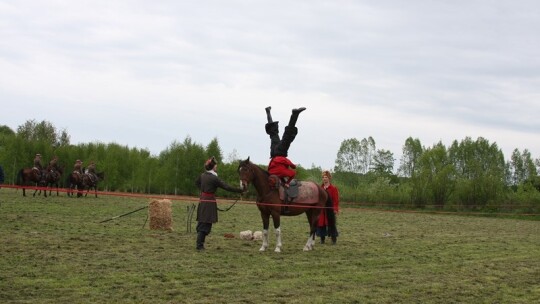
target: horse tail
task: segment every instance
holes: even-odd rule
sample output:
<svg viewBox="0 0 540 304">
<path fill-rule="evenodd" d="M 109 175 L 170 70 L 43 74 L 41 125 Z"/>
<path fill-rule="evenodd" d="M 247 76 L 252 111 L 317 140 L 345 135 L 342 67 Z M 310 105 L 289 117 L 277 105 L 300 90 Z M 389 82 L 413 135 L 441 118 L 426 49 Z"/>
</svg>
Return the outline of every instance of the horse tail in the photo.
<svg viewBox="0 0 540 304">
<path fill-rule="evenodd" d="M 16 185 L 22 185 L 23 183 L 23 169 L 20 169 L 18 172 L 16 180 Z"/>
<path fill-rule="evenodd" d="M 324 209 L 326 213 L 326 217 L 328 221 L 329 235 L 332 236 L 336 236 L 337 234 L 336 222 L 336 218 L 333 207 L 333 202 L 331 197 L 327 192 L 327 196 L 326 205 Z"/>
</svg>

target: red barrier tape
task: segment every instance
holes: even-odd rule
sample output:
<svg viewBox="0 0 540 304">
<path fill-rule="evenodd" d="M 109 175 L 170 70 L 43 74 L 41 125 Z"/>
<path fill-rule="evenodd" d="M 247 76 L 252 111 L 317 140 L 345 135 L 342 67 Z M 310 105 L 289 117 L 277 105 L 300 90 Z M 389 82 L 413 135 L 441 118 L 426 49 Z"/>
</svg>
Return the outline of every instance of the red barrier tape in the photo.
<svg viewBox="0 0 540 304">
<path fill-rule="evenodd" d="M 155 199 L 168 199 L 174 201 L 189 201 L 204 202 L 229 203 L 235 199 L 204 200 L 200 200 L 199 198 L 192 198 L 184 196 L 157 195 L 139 194 L 133 193 L 117 192 L 97 191 L 98 195 L 122 197 L 138 198 Z M 261 202 L 245 201 L 238 201 L 237 203 L 241 204 L 252 205 L 256 205 L 283 206 L 287 206 L 293 208 L 303 208 L 307 209 L 312 208 L 317 208 L 322 209 L 331 208 L 333 207 L 306 206 L 302 205 L 286 204 L 265 203 Z M 10 188 L 15 189 L 21 189 L 49 191 L 56 192 L 56 188 L 44 187 L 29 186 L 7 185 L 1 185 L 0 187 Z M 58 188 L 58 192 L 68 193 L 69 192 L 76 194 L 78 190 L 72 190 L 65 188 Z M 87 194 L 93 195 L 97 192 L 95 191 L 91 191 Z M 80 192 L 86 195 L 87 191 L 85 190 Z"/>
<path fill-rule="evenodd" d="M 391 212 L 394 213 L 414 213 L 437 214 L 470 215 L 492 215 L 515 216 L 540 216 L 540 214 L 534 213 L 503 213 L 477 212 L 445 211 L 436 211 L 424 210 L 420 211 L 416 210 L 393 210 L 372 208 L 352 207 L 350 208 L 340 208 L 342 209 L 364 211 Z M 219 204 L 226 203 L 230 203 L 234 199 L 204 200 L 184 196 L 156 195 L 140 194 L 120 192 L 97 191 L 98 195 L 135 198 L 156 199 L 168 199 L 174 201 L 215 202 Z M 307 209 L 312 208 L 326 209 L 331 207 L 308 206 L 289 204 L 280 204 L 246 201 L 236 201 L 240 204 L 252 205 L 287 206 L 293 208 L 303 208 Z M 25 189 L 34 190 L 51 191 L 55 192 L 57 188 L 42 187 L 1 184 L 0 188 Z M 58 188 L 58 192 L 68 192 L 77 193 L 77 190 L 72 190 L 65 188 Z M 396 204 L 375 204 L 378 206 L 401 206 Z M 520 206 L 512 205 L 514 206 L 507 206 L 505 207 L 519 208 Z M 96 191 L 91 191 L 87 194 L 95 194 Z M 349 205 L 355 205 L 351 203 L 346 203 Z M 85 194 L 86 190 L 81 192 Z M 429 205 L 433 207 L 438 205 Z"/>
</svg>

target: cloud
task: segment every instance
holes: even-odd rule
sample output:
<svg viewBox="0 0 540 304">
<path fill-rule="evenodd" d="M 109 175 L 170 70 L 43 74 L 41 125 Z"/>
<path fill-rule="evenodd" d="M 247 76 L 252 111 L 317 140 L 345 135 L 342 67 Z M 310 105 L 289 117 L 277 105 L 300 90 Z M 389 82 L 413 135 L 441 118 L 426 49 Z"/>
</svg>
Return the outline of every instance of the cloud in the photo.
<svg viewBox="0 0 540 304">
<path fill-rule="evenodd" d="M 112 1 L 63 2 L 21 1 L 0 3 L 0 100 L 7 125 L 14 128 L 30 119 L 47 119 L 60 128 L 66 128 L 74 141 L 113 141 L 159 152 L 173 141 L 189 136 L 204 144 L 217 136 L 226 154 L 236 149 L 240 155 L 266 161 L 269 143 L 264 130 L 264 107 L 271 105 L 283 128 L 293 107 L 308 106 L 299 121 L 300 132 L 289 153 L 294 160 L 308 167 L 313 163 L 331 169 L 342 140 L 374 136 L 379 148 L 391 150 L 398 159 L 407 136 L 413 136 L 429 146 L 440 140 L 447 144 L 468 136 L 482 136 L 504 148 L 505 156 L 514 148 L 531 150 L 534 157 L 540 156 L 540 145 L 536 138 L 540 128 L 536 115 L 540 111 L 539 44 L 536 31 L 540 26 L 540 5 L 533 1 L 477 1 L 435 2 L 418 0 L 370 2 L 346 1 L 273 2 L 213 1 L 203 3 L 168 1 Z"/>
</svg>

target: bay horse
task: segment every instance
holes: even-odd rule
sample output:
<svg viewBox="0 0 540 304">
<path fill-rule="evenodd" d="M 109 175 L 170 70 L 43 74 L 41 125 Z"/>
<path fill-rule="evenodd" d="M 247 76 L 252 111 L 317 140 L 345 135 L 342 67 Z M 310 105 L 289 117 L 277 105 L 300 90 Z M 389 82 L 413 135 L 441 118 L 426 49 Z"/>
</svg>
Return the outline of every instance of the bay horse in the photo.
<svg viewBox="0 0 540 304">
<path fill-rule="evenodd" d="M 56 192 L 58 197 L 59 195 L 59 186 L 61 177 L 63 174 L 63 167 L 59 166 L 58 166 L 53 169 L 49 169 L 46 171 L 44 181 L 45 187 L 49 188 L 49 195 L 51 195 L 53 185 L 54 186 L 56 186 Z M 44 191 L 44 196 L 47 197 L 47 190 Z"/>
<path fill-rule="evenodd" d="M 272 216 L 276 237 L 276 243 L 275 252 L 281 252 L 282 242 L 281 237 L 280 218 L 282 215 L 287 216 L 295 216 L 305 213 L 310 227 L 310 235 L 303 249 L 304 251 L 308 251 L 312 250 L 315 243 L 315 233 L 318 219 L 320 212 L 325 211 L 328 217 L 331 229 L 335 229 L 335 216 L 333 212 L 332 203 L 326 191 L 319 185 L 310 181 L 306 181 L 300 182 L 298 197 L 291 203 L 286 204 L 280 197 L 280 191 L 269 183 L 270 174 L 265 170 L 258 166 L 252 163 L 249 158 L 239 162 L 238 172 L 240 177 L 241 186 L 247 188 L 251 182 L 257 192 L 256 204 L 260 212 L 263 224 L 263 242 L 259 251 L 266 251 L 269 244 L 268 239 L 269 218 Z M 282 206 L 287 206 L 288 210 L 288 214 L 282 214 Z"/>
<path fill-rule="evenodd" d="M 45 176 L 44 172 L 40 172 L 39 168 L 24 168 L 19 170 L 16 180 L 16 185 L 22 186 L 23 196 L 26 196 L 25 189 L 26 186 L 45 186 Z M 36 188 L 33 194 L 34 197 L 37 191 L 40 189 Z"/>
<path fill-rule="evenodd" d="M 82 195 L 83 186 L 82 182 L 83 174 L 75 171 L 73 171 L 67 178 L 68 190 L 67 192 L 68 196 L 72 196 L 74 194 L 75 188 L 77 191 L 77 197 L 83 196 Z"/>
<path fill-rule="evenodd" d="M 85 188 L 87 191 L 85 195 L 85 197 L 87 196 L 90 190 L 90 189 L 94 189 L 95 193 L 95 197 L 97 198 L 97 185 L 99 181 L 104 179 L 106 173 L 102 172 L 97 172 L 99 173 L 85 173 L 82 175 L 82 179 L 81 183 L 83 192 Z"/>
</svg>

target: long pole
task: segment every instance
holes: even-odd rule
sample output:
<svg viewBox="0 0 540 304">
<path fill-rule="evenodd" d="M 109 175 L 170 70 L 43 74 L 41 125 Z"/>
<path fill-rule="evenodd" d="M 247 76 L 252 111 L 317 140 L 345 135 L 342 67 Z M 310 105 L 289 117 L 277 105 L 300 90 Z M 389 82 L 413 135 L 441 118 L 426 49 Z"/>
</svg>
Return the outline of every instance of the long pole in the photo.
<svg viewBox="0 0 540 304">
<path fill-rule="evenodd" d="M 144 209 L 148 208 L 148 206 L 144 206 L 144 207 L 138 209 L 121 215 L 115 216 L 111 218 L 104 220 L 98 223 L 102 223 L 125 216 L 126 216 L 133 213 L 137 212 Z"/>
</svg>

